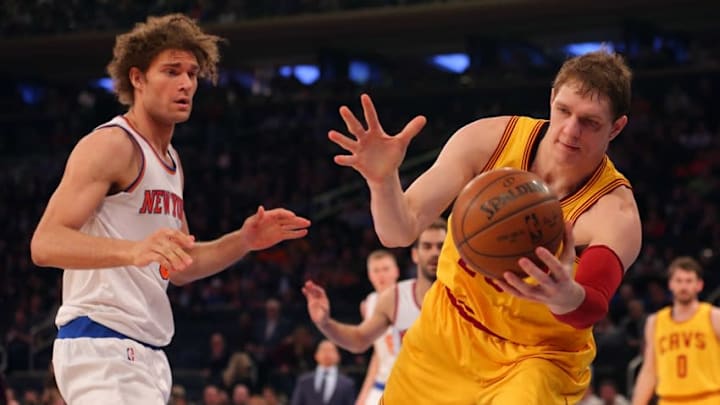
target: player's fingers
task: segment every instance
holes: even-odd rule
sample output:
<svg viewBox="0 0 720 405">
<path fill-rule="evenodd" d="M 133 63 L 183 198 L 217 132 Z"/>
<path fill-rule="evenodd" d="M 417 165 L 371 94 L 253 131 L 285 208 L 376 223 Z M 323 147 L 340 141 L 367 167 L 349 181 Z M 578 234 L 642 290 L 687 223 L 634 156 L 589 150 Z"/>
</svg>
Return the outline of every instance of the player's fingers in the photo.
<svg viewBox="0 0 720 405">
<path fill-rule="evenodd" d="M 302 228 L 306 228 L 311 225 L 311 221 L 303 217 L 295 217 L 290 219 L 286 222 L 281 224 L 282 227 L 286 229 L 293 229 L 293 230 Z"/>
<path fill-rule="evenodd" d="M 316 297 L 324 293 L 323 289 L 319 286 L 310 280 L 309 280 L 305 282 L 305 287 L 308 291 L 308 293 Z"/>
<path fill-rule="evenodd" d="M 193 236 L 186 234 L 183 232 L 178 230 L 172 234 L 169 238 L 171 242 L 179 246 L 183 249 L 191 249 L 194 245 L 195 241 Z"/>
<path fill-rule="evenodd" d="M 369 131 L 378 131 L 384 132 L 379 120 L 375 107 L 369 95 L 365 94 L 361 94 L 361 103 L 363 107 L 364 115 Z"/>
<path fill-rule="evenodd" d="M 283 234 L 283 239 L 286 240 L 296 239 L 301 238 L 307 235 L 308 231 L 307 229 L 303 229 L 301 230 L 297 230 L 285 231 Z"/>
<path fill-rule="evenodd" d="M 354 166 L 357 162 L 357 160 L 356 156 L 350 155 L 336 155 L 334 158 L 334 162 L 339 165 L 342 166 L 350 167 Z"/>
<path fill-rule="evenodd" d="M 308 219 L 298 216 L 293 212 L 287 209 L 283 208 L 277 208 L 272 210 L 266 211 L 266 216 L 271 219 L 277 222 L 280 226 L 287 227 L 304 227 L 309 226 L 310 222 Z"/>
<path fill-rule="evenodd" d="M 168 252 L 171 256 L 171 258 L 176 258 L 180 260 L 183 264 L 187 266 L 191 264 L 193 260 L 190 254 L 184 249 L 182 245 L 178 243 L 175 237 L 173 237 L 167 240 L 166 240 L 163 246 Z"/>
<path fill-rule="evenodd" d="M 347 106 L 341 106 L 339 110 L 341 117 L 345 123 L 348 131 L 356 137 L 360 137 L 365 133 L 365 129 L 360 122 L 350 110 Z"/>
<path fill-rule="evenodd" d="M 559 260 L 553 255 L 550 251 L 543 247 L 538 247 L 535 252 L 538 257 L 545 263 L 548 269 L 548 273 L 551 278 L 557 282 L 563 282 L 568 280 L 570 276 L 566 270 L 565 271 L 564 263 Z"/>
<path fill-rule="evenodd" d="M 417 116 L 408 123 L 398 135 L 398 137 L 409 143 L 422 129 L 426 125 L 427 119 L 423 116 Z"/>
<path fill-rule="evenodd" d="M 504 272 L 503 276 L 506 283 L 520 293 L 522 297 L 528 298 L 532 298 L 536 299 L 537 287 L 529 284 L 522 280 L 518 276 L 511 272 Z"/>
<path fill-rule="evenodd" d="M 545 272 L 529 259 L 523 257 L 518 260 L 518 265 L 531 277 L 536 280 L 539 284 L 544 285 L 554 285 L 555 281 Z"/>
<path fill-rule="evenodd" d="M 190 257 L 176 244 L 169 239 L 167 239 L 160 242 L 155 249 L 155 252 L 163 256 L 170 264 L 169 269 L 177 271 L 184 270 L 192 261 Z"/>
<path fill-rule="evenodd" d="M 505 292 L 517 297 L 523 297 L 523 294 L 518 290 L 508 283 L 501 279 L 494 279 L 493 282 L 496 285 L 500 288 Z"/>
<path fill-rule="evenodd" d="M 328 132 L 328 138 L 333 142 L 339 146 L 347 151 L 351 152 L 355 152 L 357 148 L 357 141 L 353 140 L 349 138 L 343 134 L 337 131 L 332 130 Z"/>
</svg>

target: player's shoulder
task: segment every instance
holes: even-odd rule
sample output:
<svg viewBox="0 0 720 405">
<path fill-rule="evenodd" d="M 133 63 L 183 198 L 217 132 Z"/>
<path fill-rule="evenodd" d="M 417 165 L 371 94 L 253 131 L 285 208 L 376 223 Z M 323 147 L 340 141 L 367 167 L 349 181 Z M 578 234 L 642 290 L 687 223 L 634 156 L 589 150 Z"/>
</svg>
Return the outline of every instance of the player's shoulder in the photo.
<svg viewBox="0 0 720 405">
<path fill-rule="evenodd" d="M 417 280 L 416 278 L 410 278 L 397 282 L 396 286 L 396 290 L 401 290 L 412 289 L 415 284 Z"/>
<path fill-rule="evenodd" d="M 74 147 L 68 162 L 68 167 L 81 167 L 90 168 L 95 177 L 102 177 L 114 179 L 123 173 L 138 160 L 139 149 L 130 137 L 121 127 L 102 127 L 94 130 L 80 139 Z"/>
<path fill-rule="evenodd" d="M 514 117 L 515 116 L 495 116 L 491 117 L 487 117 L 478 119 L 467 124 L 460 128 L 457 132 L 460 134 L 480 134 L 484 135 L 497 133 L 502 134 L 507 126 Z"/>
<path fill-rule="evenodd" d="M 97 153 L 112 153 L 116 158 L 121 156 L 125 153 L 131 154 L 135 148 L 133 141 L 130 136 L 123 128 L 116 126 L 98 127 L 80 139 L 75 148 L 80 148 L 93 150 Z"/>
<path fill-rule="evenodd" d="M 657 322 L 659 311 L 658 311 L 647 316 L 646 320 L 645 321 L 645 329 L 646 333 L 650 334 L 654 332 Z"/>
<path fill-rule="evenodd" d="M 315 371 L 308 371 L 298 376 L 298 383 L 301 383 L 308 380 L 312 380 L 314 379 Z"/>
</svg>

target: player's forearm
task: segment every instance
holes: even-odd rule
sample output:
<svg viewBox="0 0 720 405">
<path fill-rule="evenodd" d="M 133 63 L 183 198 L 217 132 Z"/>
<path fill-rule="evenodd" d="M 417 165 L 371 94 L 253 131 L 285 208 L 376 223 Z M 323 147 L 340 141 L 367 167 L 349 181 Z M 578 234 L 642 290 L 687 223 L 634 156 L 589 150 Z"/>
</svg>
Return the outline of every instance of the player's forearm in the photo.
<svg viewBox="0 0 720 405">
<path fill-rule="evenodd" d="M 171 273 L 171 280 L 173 284 L 180 285 L 211 276 L 227 268 L 242 258 L 250 251 L 242 230 L 237 230 L 213 241 L 196 243 L 189 252 L 194 262 L 184 271 Z"/>
<path fill-rule="evenodd" d="M 639 374 L 633 391 L 632 400 L 632 405 L 647 405 L 653 396 L 655 385 L 655 377 L 647 370 L 643 368 Z"/>
<path fill-rule="evenodd" d="M 329 339 L 339 346 L 353 353 L 361 353 L 368 349 L 375 338 L 362 334 L 358 326 L 344 324 L 329 318 L 329 320 L 323 324 L 316 324 L 319 330 Z"/>
<path fill-rule="evenodd" d="M 31 256 L 33 261 L 37 266 L 76 269 L 80 270 L 85 269 L 109 268 L 123 266 L 132 264 L 132 258 L 129 252 L 136 242 L 125 240 L 107 238 L 88 235 L 77 230 L 62 226 L 46 226 L 36 229 L 31 242 Z"/>
<path fill-rule="evenodd" d="M 413 217 L 411 208 L 403 192 L 398 172 L 393 177 L 382 182 L 369 184 L 371 196 L 371 210 L 375 229 L 378 236 L 383 245 L 387 247 L 400 247 L 409 246 L 416 239 L 417 218 Z"/>
</svg>

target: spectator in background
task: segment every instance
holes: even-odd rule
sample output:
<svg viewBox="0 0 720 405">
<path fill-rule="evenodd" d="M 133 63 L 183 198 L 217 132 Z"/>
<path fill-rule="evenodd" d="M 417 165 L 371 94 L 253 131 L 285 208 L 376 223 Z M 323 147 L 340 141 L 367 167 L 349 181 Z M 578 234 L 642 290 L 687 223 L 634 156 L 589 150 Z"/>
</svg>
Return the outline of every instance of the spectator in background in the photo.
<svg viewBox="0 0 720 405">
<path fill-rule="evenodd" d="M 603 380 L 600 384 L 598 389 L 599 395 L 601 405 L 631 405 L 628 399 L 618 392 L 617 387 L 614 381 L 610 380 Z"/>
<path fill-rule="evenodd" d="M 317 405 L 321 404 L 334 405 L 354 405 L 356 393 L 354 380 L 339 372 L 338 365 L 341 357 L 335 344 L 328 340 L 323 340 L 318 344 L 315 356 L 317 367 L 315 371 L 302 374 L 298 379 L 291 400 L 291 405 Z"/>
<path fill-rule="evenodd" d="M 231 405 L 248 405 L 250 398 L 250 391 L 248 387 L 244 384 L 237 384 L 233 387 L 231 401 Z"/>
<path fill-rule="evenodd" d="M 6 336 L 6 340 L 8 367 L 8 373 L 18 370 L 27 370 L 29 365 L 28 363 L 29 353 L 32 342 L 32 338 L 30 332 L 30 328 L 25 311 L 19 307 L 14 313 L 14 320 Z"/>
<path fill-rule="evenodd" d="M 222 383 L 224 370 L 228 367 L 230 356 L 227 347 L 224 335 L 222 333 L 216 332 L 210 336 L 209 343 L 209 354 L 207 367 L 204 371 L 208 382 L 216 384 Z"/>
<path fill-rule="evenodd" d="M 188 405 L 186 390 L 183 386 L 177 384 L 172 386 L 169 405 Z"/>
</svg>

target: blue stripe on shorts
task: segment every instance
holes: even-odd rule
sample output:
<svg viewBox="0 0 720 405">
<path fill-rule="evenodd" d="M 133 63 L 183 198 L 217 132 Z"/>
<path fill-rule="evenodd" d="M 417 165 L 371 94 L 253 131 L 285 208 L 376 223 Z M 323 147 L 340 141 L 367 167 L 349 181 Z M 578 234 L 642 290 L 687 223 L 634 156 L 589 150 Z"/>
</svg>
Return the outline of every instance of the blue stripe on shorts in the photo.
<svg viewBox="0 0 720 405">
<path fill-rule="evenodd" d="M 77 318 L 76 318 L 59 328 L 57 336 L 58 339 L 68 339 L 85 337 L 96 338 L 106 338 L 129 339 L 134 341 L 148 348 L 155 350 L 162 350 L 162 348 L 145 343 L 129 337 L 123 334 L 113 330 L 92 320 L 87 316 L 82 316 Z"/>
</svg>

